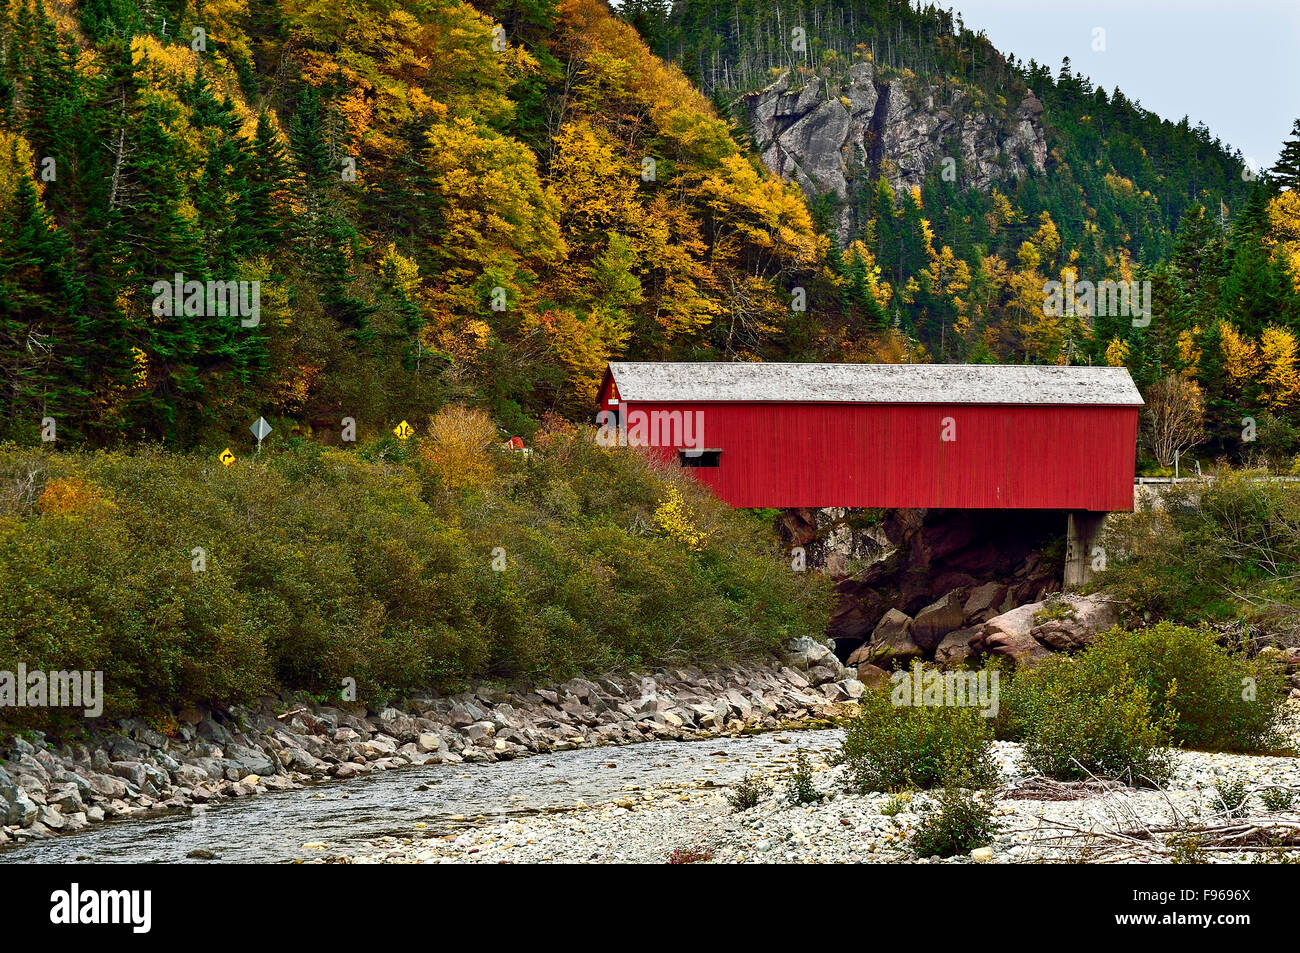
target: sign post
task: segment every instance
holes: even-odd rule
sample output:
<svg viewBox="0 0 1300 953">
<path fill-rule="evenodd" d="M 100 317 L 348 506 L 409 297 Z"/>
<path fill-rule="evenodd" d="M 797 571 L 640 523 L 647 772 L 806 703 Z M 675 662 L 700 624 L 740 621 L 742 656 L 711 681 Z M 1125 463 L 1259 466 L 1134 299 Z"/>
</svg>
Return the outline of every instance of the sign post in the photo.
<svg viewBox="0 0 1300 953">
<path fill-rule="evenodd" d="M 259 417 L 257 421 L 250 426 L 250 430 L 257 440 L 257 451 L 259 454 L 263 439 L 272 432 L 272 428 L 263 417 Z"/>
</svg>

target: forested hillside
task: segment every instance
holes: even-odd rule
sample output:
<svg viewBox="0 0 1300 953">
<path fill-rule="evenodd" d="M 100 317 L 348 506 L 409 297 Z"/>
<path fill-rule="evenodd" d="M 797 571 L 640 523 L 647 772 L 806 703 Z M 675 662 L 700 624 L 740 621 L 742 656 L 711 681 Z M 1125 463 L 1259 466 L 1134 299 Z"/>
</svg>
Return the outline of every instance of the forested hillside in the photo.
<svg viewBox="0 0 1300 953">
<path fill-rule="evenodd" d="M 856 359 L 895 359 L 907 350 L 888 329 L 895 325 L 924 360 L 1128 364 L 1145 393 L 1175 373 L 1167 389 L 1205 407 L 1210 451 L 1242 455 L 1242 416 L 1263 419 L 1261 443 L 1280 455 L 1300 451 L 1294 431 L 1300 399 L 1295 346 L 1300 323 L 1296 155 L 1300 152 L 1300 125 L 1281 164 L 1262 178 L 1203 125 L 1154 115 L 1119 89 L 1098 88 L 1066 60 L 1056 69 L 999 51 L 952 12 L 906 0 L 866 0 L 717 4 L 696 0 L 626 0 L 621 8 L 657 52 L 674 61 L 746 129 L 756 126 L 752 94 L 774 83 L 816 93 L 795 115 L 838 97 L 852 111 L 861 86 L 855 64 L 866 64 L 872 102 L 888 87 L 911 107 L 892 108 L 863 137 L 864 162 L 847 162 L 848 196 L 810 195 L 820 228 L 829 231 L 844 204 L 853 213 L 854 231 L 829 261 L 841 282 L 842 350 Z M 960 142 L 925 140 L 928 115 L 992 121 L 1003 139 L 1018 110 L 1046 135 L 1044 167 L 973 186 L 983 175 L 961 156 Z M 1059 314 L 1044 313 L 1046 281 L 1151 281 L 1151 322 L 1146 326 L 1083 301 Z M 896 164 L 931 146 L 937 161 L 910 177 Z M 911 154 L 889 156 L 891 136 Z M 944 154 L 955 158 L 945 177 Z"/>
<path fill-rule="evenodd" d="M 946 13 L 896 0 L 840 0 L 813 5 L 626 2 L 618 16 L 599 0 L 274 0 L 7 0 L 0 29 L 0 437 L 34 444 L 54 426 L 61 446 L 145 440 L 218 449 L 265 414 L 277 440 L 294 433 L 331 443 L 350 417 L 364 438 L 458 401 L 483 406 L 505 431 L 530 436 L 546 413 L 585 416 L 607 359 L 1020 361 L 1129 364 L 1145 392 L 1172 374 L 1211 410 L 1212 450 L 1237 455 L 1241 415 L 1257 414 L 1278 452 L 1297 451 L 1300 242 L 1292 169 L 1258 181 L 1205 128 L 1154 116 L 1119 92 L 1096 89 L 1080 74 L 1005 57 Z M 911 170 L 869 153 L 849 177 L 853 233 L 841 243 L 832 201 L 765 168 L 754 146 L 745 97 L 779 79 L 831 103 L 865 62 L 899 124 L 940 113 L 998 136 L 1014 119 L 1047 145 L 1041 164 Z M 1045 314 L 1046 282 L 1151 280 L 1153 320 L 1145 327 L 1081 304 Z M 797 24 L 807 36 L 799 52 L 785 39 Z"/>
<path fill-rule="evenodd" d="M 790 314 L 788 285 L 815 280 L 826 252 L 799 194 L 744 155 L 704 97 L 595 0 L 493 3 L 287 0 L 276 3 L 95 0 L 55 7 L 13 0 L 2 24 L 5 58 L 0 96 L 0 321 L 0 418 L 9 437 L 36 440 L 44 416 L 56 418 L 59 440 L 157 439 L 180 445 L 221 440 L 262 414 L 319 434 L 350 415 L 365 434 L 423 416 L 450 398 L 481 401 L 512 431 L 530 433 L 545 410 L 585 414 L 599 373 L 611 355 L 735 357 L 780 352 Z M 260 281 L 258 323 L 194 303 L 159 317 L 154 282 L 188 280 Z"/>
</svg>

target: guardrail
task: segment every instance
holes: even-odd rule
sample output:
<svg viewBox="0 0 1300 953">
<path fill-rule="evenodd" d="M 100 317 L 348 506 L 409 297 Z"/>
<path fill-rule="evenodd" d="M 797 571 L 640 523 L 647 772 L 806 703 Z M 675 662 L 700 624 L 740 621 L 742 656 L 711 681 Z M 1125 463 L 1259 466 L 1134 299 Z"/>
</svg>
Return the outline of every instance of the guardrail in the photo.
<svg viewBox="0 0 1300 953">
<path fill-rule="evenodd" d="M 1134 485 L 1161 485 L 1206 482 L 1211 482 L 1216 479 L 1212 474 L 1201 477 L 1134 477 Z M 1266 476 L 1251 478 L 1258 481 L 1279 482 L 1300 482 L 1300 477 L 1294 476 Z"/>
</svg>

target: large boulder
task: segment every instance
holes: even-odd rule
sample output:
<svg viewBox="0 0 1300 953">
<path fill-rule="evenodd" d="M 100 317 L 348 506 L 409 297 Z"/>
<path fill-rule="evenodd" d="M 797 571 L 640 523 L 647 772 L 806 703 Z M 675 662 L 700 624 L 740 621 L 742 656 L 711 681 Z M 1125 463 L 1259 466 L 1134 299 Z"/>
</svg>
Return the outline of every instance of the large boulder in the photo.
<svg viewBox="0 0 1300 953">
<path fill-rule="evenodd" d="M 905 664 L 922 655 L 924 651 L 913 638 L 913 619 L 897 609 L 891 609 L 881 619 L 867 643 L 857 649 L 849 658 L 849 665 L 857 665 L 863 662 L 870 662 L 882 667 L 891 667 L 894 662 Z"/>
<path fill-rule="evenodd" d="M 933 650 L 948 633 L 961 628 L 965 619 L 963 590 L 954 590 L 931 604 L 926 606 L 917 613 L 913 621 L 912 632 L 912 640 L 925 651 Z"/>
<path fill-rule="evenodd" d="M 39 815 L 39 808 L 21 787 L 14 783 L 4 770 L 0 768 L 0 825 L 17 825 L 26 827 L 34 823 Z"/>
<path fill-rule="evenodd" d="M 867 688 L 874 688 L 884 684 L 890 680 L 890 673 L 884 669 L 869 662 L 862 662 L 857 665 L 857 680 Z"/>
<path fill-rule="evenodd" d="M 964 606 L 965 621 L 969 623 L 981 623 L 987 621 L 1000 613 L 1003 600 L 1006 593 L 1006 586 L 996 582 L 989 582 L 972 590 Z"/>
<path fill-rule="evenodd" d="M 1031 603 L 994 617 L 985 623 L 979 640 L 985 652 L 1012 659 L 1017 665 L 1033 666 L 1050 655 L 1050 651 L 1031 634 L 1034 624 L 1034 614 L 1042 609 L 1042 603 Z"/>
<path fill-rule="evenodd" d="M 1067 617 L 1049 620 L 1033 628 L 1031 634 L 1038 640 L 1059 651 L 1075 651 L 1086 647 L 1092 643 L 1097 635 L 1110 629 L 1119 624 L 1120 618 L 1118 607 L 1111 601 L 1098 594 L 1084 596 L 1064 596 L 1061 602 L 1069 607 Z"/>
<path fill-rule="evenodd" d="M 809 637 L 799 637 L 786 643 L 782 657 L 782 662 L 799 672 L 814 686 L 843 679 L 845 672 L 844 667 L 839 661 L 835 654 L 827 645 Z"/>
<path fill-rule="evenodd" d="M 827 630 L 829 635 L 836 640 L 864 640 L 869 636 L 887 609 L 882 596 L 872 588 L 854 586 L 852 580 L 845 580 L 837 585 L 837 603 L 832 613 Z"/>
<path fill-rule="evenodd" d="M 947 634 L 936 647 L 934 653 L 934 661 L 943 666 L 957 666 L 974 656 L 976 653 L 971 644 L 981 633 L 981 629 L 977 627 L 959 629 Z"/>
</svg>

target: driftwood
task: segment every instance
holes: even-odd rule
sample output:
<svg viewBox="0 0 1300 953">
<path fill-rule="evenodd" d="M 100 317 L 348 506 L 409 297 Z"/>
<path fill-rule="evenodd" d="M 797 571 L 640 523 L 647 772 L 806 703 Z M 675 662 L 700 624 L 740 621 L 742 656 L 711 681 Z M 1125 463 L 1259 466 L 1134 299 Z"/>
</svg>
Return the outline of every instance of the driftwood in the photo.
<svg viewBox="0 0 1300 953">
<path fill-rule="evenodd" d="M 1036 775 L 1021 780 L 1008 785 L 998 792 L 998 799 L 1008 800 L 1071 801 L 1086 799 L 1111 792 L 1125 789 L 1126 785 L 1118 781 L 1102 779 L 1092 779 L 1084 781 L 1059 781 Z"/>
<path fill-rule="evenodd" d="M 1089 772 L 1088 781 L 1058 782 L 1035 776 L 1009 786 L 1001 796 L 1005 799 L 1076 800 L 1092 796 L 1104 797 L 1104 816 L 1089 826 L 1041 818 L 1031 844 L 1065 852 L 1067 858 L 1114 862 L 1168 858 L 1179 853 L 1257 853 L 1300 850 L 1300 821 L 1293 820 L 1294 814 L 1235 817 L 1226 809 L 1206 819 L 1190 816 L 1179 810 L 1164 789 L 1145 779 L 1148 787 L 1163 798 L 1171 819 L 1164 823 L 1147 823 L 1124 792 L 1129 788 L 1118 782 L 1097 777 Z M 1295 789 L 1288 785 L 1265 785 L 1251 789 L 1250 794 L 1271 788 Z"/>
</svg>

